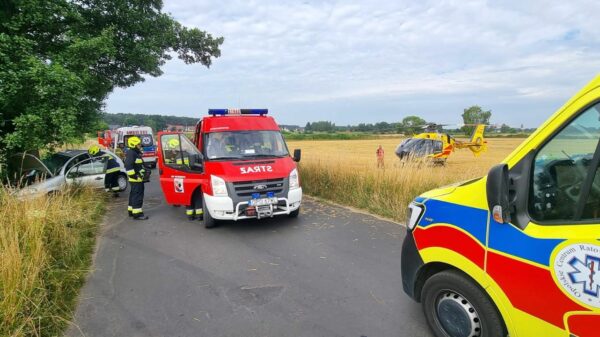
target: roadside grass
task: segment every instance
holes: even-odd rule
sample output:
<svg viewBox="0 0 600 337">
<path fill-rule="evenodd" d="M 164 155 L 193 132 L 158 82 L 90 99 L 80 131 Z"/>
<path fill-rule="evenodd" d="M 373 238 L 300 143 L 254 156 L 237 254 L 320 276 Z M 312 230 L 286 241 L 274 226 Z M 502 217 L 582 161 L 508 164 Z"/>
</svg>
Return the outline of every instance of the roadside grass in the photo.
<svg viewBox="0 0 600 337">
<path fill-rule="evenodd" d="M 450 156 L 446 164 L 442 166 L 423 163 L 401 163 L 394 153 L 395 148 L 402 140 L 398 139 L 390 139 L 337 141 L 303 141 L 287 142 L 290 149 L 301 148 L 303 153 L 299 169 L 303 189 L 305 193 L 341 204 L 357 208 L 404 223 L 408 203 L 423 192 L 446 185 L 479 177 L 485 175 L 492 166 L 501 162 L 523 139 L 496 139 L 488 140 L 488 151 L 476 159 L 469 150 L 458 150 Z M 382 145 L 386 152 L 384 169 L 377 168 L 375 151 L 378 145 Z"/>
<path fill-rule="evenodd" d="M 90 265 L 100 218 L 105 206 L 105 197 L 93 189 L 83 188 L 72 188 L 51 196 L 43 196 L 25 201 L 19 200 L 10 194 L 8 189 L 0 187 L 0 336 L 54 336 L 61 335 L 71 318 L 74 311 L 77 296 L 84 283 Z"/>
</svg>

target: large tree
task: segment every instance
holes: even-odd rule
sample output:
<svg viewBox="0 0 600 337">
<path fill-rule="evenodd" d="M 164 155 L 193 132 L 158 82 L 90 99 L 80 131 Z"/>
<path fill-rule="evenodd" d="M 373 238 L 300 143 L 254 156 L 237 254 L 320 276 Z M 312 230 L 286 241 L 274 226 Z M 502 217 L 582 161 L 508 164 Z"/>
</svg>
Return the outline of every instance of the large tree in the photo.
<svg viewBox="0 0 600 337">
<path fill-rule="evenodd" d="M 412 134 L 416 134 L 422 132 L 423 128 L 427 123 L 425 120 L 420 117 L 416 116 L 407 116 L 402 120 L 400 128 L 400 131 L 408 135 Z"/>
<path fill-rule="evenodd" d="M 464 109 L 462 116 L 465 126 L 462 127 L 463 132 L 469 137 L 472 133 L 476 124 L 488 124 L 492 114 L 491 110 L 484 111 L 480 106 L 475 105 L 468 108 Z"/>
<path fill-rule="evenodd" d="M 160 76 L 162 72 L 160 67 L 175 54 L 187 64 L 196 63 L 209 67 L 213 58 L 219 57 L 223 38 L 214 36 L 195 28 L 186 28 L 162 11 L 162 0 L 1 0 L 0 5 L 0 157 L 4 151 L 36 149 L 48 147 L 82 137 L 84 131 L 90 131 L 97 124 L 104 101 L 115 87 L 128 87 L 144 80 L 144 76 Z"/>
</svg>

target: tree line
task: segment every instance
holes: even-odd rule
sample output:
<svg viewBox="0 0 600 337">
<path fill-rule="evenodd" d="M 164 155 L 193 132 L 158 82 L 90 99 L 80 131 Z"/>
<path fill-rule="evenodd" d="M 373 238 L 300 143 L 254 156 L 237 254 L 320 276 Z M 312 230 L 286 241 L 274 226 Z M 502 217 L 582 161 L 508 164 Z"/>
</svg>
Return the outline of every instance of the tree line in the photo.
<svg viewBox="0 0 600 337">
<path fill-rule="evenodd" d="M 443 126 L 428 121 L 418 116 L 412 115 L 403 118 L 400 122 L 395 122 L 361 123 L 357 125 L 342 126 L 338 126 L 329 121 L 324 121 L 308 122 L 304 128 L 304 132 L 354 132 L 377 133 L 382 134 L 389 133 L 418 134 L 431 127 L 440 131 Z M 462 126 L 454 125 L 454 128 L 447 124 L 444 131 L 457 134 L 462 132 L 466 135 L 471 135 L 476 124 L 483 124 L 488 125 L 488 130 L 493 129 L 505 134 L 510 133 L 530 132 L 531 129 L 516 128 L 503 124 L 500 126 L 493 126 L 489 125 L 492 114 L 491 110 L 485 110 L 477 105 L 463 109 L 462 120 Z M 294 128 L 289 129 L 294 131 Z"/>
<path fill-rule="evenodd" d="M 168 130 L 168 126 L 179 125 L 184 126 L 194 126 L 198 122 L 199 118 L 188 117 L 172 116 L 142 114 L 120 113 L 104 113 L 102 116 L 103 123 L 100 128 L 100 130 L 107 129 L 111 126 L 121 126 L 142 125 L 151 127 L 154 131 Z"/>
</svg>

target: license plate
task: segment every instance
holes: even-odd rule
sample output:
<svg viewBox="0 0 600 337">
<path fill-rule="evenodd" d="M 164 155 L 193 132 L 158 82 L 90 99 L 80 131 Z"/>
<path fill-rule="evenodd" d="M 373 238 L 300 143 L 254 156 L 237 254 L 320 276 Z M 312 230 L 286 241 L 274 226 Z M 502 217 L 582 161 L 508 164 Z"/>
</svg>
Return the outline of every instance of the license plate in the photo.
<svg viewBox="0 0 600 337">
<path fill-rule="evenodd" d="M 249 205 L 252 206 L 262 206 L 274 204 L 277 204 L 278 202 L 277 198 L 264 198 L 260 199 L 253 199 L 249 201 Z"/>
</svg>

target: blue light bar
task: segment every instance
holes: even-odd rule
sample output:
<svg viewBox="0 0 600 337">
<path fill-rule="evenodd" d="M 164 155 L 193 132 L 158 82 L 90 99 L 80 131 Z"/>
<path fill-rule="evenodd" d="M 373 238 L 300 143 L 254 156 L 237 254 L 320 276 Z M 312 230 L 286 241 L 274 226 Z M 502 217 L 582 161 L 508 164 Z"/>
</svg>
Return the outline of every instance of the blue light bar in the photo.
<svg viewBox="0 0 600 337">
<path fill-rule="evenodd" d="M 252 197 L 253 199 L 257 199 L 260 198 L 260 193 L 252 193 Z"/>
<path fill-rule="evenodd" d="M 228 115 L 258 115 L 262 116 L 268 114 L 268 109 L 209 109 L 207 113 L 214 116 L 221 115 L 221 116 Z"/>
</svg>

